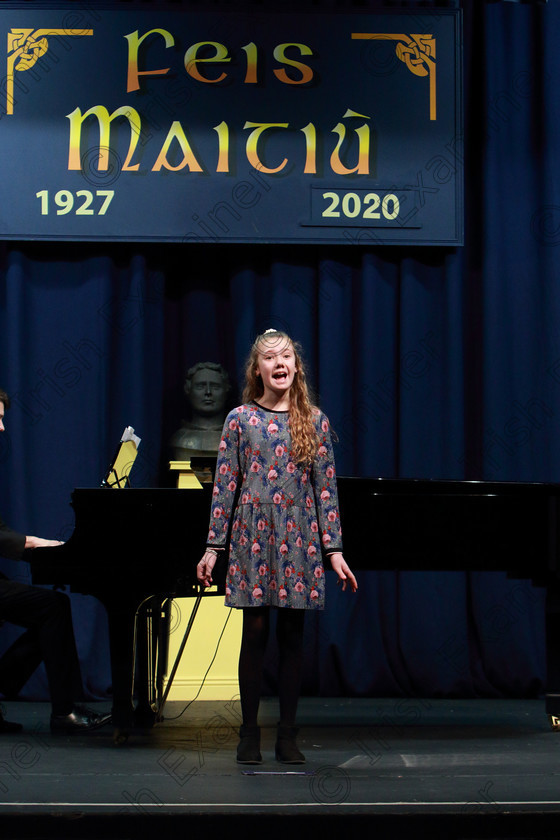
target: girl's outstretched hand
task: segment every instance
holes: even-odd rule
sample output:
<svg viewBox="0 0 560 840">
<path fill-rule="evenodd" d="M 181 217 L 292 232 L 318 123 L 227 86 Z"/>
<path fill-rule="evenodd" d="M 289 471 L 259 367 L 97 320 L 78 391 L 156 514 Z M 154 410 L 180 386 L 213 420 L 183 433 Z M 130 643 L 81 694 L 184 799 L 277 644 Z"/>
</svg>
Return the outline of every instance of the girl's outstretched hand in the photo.
<svg viewBox="0 0 560 840">
<path fill-rule="evenodd" d="M 208 587 L 212 585 L 212 572 L 217 559 L 217 555 L 215 551 L 207 550 L 197 565 L 197 578 L 204 587 Z"/>
<path fill-rule="evenodd" d="M 342 591 L 346 589 L 347 584 L 349 582 L 352 592 L 356 592 L 358 586 L 356 578 L 348 565 L 344 559 L 342 553 L 338 552 L 329 555 L 329 557 L 333 570 L 337 573 L 339 580 L 338 582 L 342 581 Z"/>
</svg>

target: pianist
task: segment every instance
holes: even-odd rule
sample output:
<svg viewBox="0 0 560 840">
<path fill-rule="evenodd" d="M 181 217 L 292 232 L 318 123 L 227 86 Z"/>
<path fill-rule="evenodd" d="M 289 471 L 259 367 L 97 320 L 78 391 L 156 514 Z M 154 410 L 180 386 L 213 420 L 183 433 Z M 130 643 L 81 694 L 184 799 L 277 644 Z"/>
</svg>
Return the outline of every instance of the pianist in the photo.
<svg viewBox="0 0 560 840">
<path fill-rule="evenodd" d="M 50 725 L 51 731 L 64 733 L 83 732 L 97 728 L 110 720 L 109 715 L 100 715 L 73 701 L 82 692 L 80 671 L 73 629 L 69 598 L 62 593 L 9 580 L 0 572 L 0 623 L 8 622 L 22 627 L 26 630 L 0 658 L 0 692 L 6 698 L 16 696 L 42 660 L 45 664 L 52 706 Z M 11 529 L 0 518 L 0 556 L 20 560 L 25 550 L 60 544 L 58 541 L 20 534 Z M 0 388 L 0 432 L 4 431 L 3 415 L 9 407 L 9 396 Z M 20 731 L 21 724 L 6 721 L 0 712 L 0 734 Z"/>
</svg>

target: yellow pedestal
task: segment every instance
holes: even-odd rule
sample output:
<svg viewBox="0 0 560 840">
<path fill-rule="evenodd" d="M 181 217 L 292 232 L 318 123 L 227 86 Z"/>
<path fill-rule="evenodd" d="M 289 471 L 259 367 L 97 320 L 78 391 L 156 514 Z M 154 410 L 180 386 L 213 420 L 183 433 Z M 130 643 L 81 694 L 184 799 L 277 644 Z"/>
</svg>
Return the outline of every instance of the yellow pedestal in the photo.
<svg viewBox="0 0 560 840">
<path fill-rule="evenodd" d="M 223 596 L 204 596 L 201 603 L 171 688 L 168 699 L 187 702 L 195 697 L 204 681 L 204 685 L 197 697 L 201 700 L 234 700 L 238 695 L 238 678 L 237 673 L 242 624 L 242 611 L 224 607 Z M 169 667 L 170 671 L 183 638 L 190 614 L 195 602 L 194 598 L 174 599 L 170 628 L 169 653 Z M 227 624 L 215 659 L 205 680 L 205 675 L 214 656 L 226 619 Z"/>
<path fill-rule="evenodd" d="M 187 702 L 195 697 L 204 680 L 198 699 L 230 701 L 238 695 L 238 662 L 242 624 L 242 612 L 224 607 L 224 596 L 207 595 L 202 600 L 167 699 Z M 170 625 L 169 656 L 169 672 L 172 667 L 181 644 L 195 600 L 194 598 L 182 598 L 173 600 L 173 611 Z M 189 489 L 203 487 L 191 467 L 190 461 L 170 461 L 170 468 L 177 476 L 177 487 Z M 220 636 L 229 614 L 227 626 L 219 644 L 218 654 L 205 680 L 204 678 L 216 650 Z"/>
<path fill-rule="evenodd" d="M 170 461 L 170 471 L 177 473 L 177 487 L 180 489 L 198 489 L 202 487 L 201 483 L 192 469 L 190 460 L 185 460 L 183 461 Z"/>
</svg>

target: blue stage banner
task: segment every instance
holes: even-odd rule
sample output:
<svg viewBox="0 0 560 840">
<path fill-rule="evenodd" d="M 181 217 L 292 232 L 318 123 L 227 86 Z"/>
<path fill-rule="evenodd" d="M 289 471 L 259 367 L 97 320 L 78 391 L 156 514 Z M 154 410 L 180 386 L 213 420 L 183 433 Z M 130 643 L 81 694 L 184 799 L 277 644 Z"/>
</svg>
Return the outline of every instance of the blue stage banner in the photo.
<svg viewBox="0 0 560 840">
<path fill-rule="evenodd" d="M 5 70 L 0 92 L 1 238 L 63 240 L 459 245 L 463 242 L 462 200 L 463 146 L 461 91 L 461 12 L 429 8 L 397 13 L 316 13 L 203 11 L 106 5 L 62 7 L 4 2 L 0 8 Z"/>
</svg>

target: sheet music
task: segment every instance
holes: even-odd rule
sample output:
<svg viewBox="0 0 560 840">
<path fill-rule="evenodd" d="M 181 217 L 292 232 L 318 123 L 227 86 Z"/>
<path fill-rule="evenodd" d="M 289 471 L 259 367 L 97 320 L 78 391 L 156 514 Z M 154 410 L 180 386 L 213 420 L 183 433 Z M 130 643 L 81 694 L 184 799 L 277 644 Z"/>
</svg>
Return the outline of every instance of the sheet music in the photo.
<svg viewBox="0 0 560 840">
<path fill-rule="evenodd" d="M 132 426 L 126 426 L 121 439 L 120 445 L 102 485 L 117 489 L 125 487 L 129 485 L 129 475 L 137 455 L 139 445 L 141 441 L 140 437 L 136 435 Z"/>
</svg>

